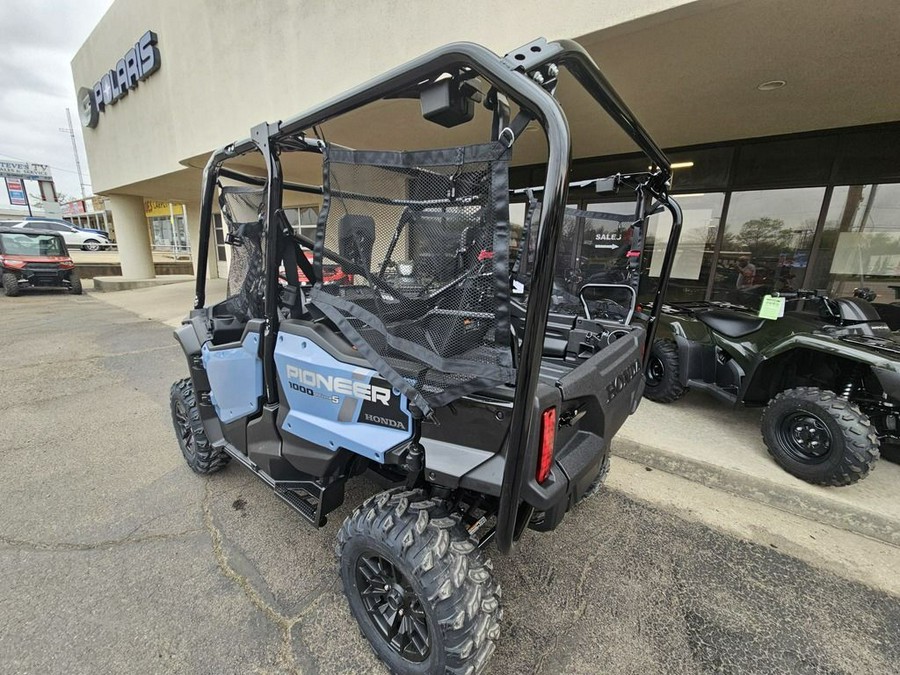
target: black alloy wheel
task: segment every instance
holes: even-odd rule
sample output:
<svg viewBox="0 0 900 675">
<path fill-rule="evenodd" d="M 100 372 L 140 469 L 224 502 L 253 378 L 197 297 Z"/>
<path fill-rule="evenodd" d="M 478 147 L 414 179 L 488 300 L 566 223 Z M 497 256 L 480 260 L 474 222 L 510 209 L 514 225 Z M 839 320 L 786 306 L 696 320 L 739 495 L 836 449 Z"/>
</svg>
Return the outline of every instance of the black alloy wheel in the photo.
<svg viewBox="0 0 900 675">
<path fill-rule="evenodd" d="M 369 618 L 392 650 L 408 661 L 419 663 L 427 659 L 431 649 L 431 643 L 427 617 L 420 600 L 411 584 L 390 561 L 371 551 L 358 556 L 356 567 L 356 579 L 364 608 Z"/>
<path fill-rule="evenodd" d="M 181 442 L 186 455 L 194 455 L 195 451 L 192 426 L 183 400 L 174 400 L 173 414 L 176 431 Z"/>
<path fill-rule="evenodd" d="M 797 461 L 810 464 L 820 463 L 826 460 L 831 450 L 833 439 L 831 432 L 824 420 L 812 412 L 806 411 L 798 411 L 792 414 L 787 415 L 782 419 L 777 431 L 778 437 L 785 451 L 791 455 Z"/>
</svg>

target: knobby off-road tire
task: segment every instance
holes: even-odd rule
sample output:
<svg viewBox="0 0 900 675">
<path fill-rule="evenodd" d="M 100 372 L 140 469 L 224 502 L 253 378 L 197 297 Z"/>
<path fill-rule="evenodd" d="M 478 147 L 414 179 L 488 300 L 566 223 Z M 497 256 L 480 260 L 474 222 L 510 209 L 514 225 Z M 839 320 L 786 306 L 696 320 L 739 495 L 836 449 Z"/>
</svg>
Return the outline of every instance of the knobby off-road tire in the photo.
<svg viewBox="0 0 900 675">
<path fill-rule="evenodd" d="M 11 273 L 2 273 L 2 284 L 5 294 L 10 297 L 17 297 L 21 292 L 16 276 Z"/>
<path fill-rule="evenodd" d="M 763 436 L 769 452 L 780 466 L 793 475 L 810 483 L 834 486 L 849 485 L 865 477 L 879 457 L 879 443 L 874 427 L 858 406 L 838 396 L 833 392 L 812 387 L 801 387 L 784 391 L 773 398 L 764 412 L 761 424 Z"/>
<path fill-rule="evenodd" d="M 426 498 L 422 491 L 397 488 L 371 497 L 346 518 L 339 532 L 336 548 L 342 581 L 351 611 L 376 654 L 393 673 L 410 674 L 479 673 L 483 671 L 495 647 L 501 618 L 500 589 L 493 579 L 491 563 L 469 538 L 455 515 L 448 515 L 441 501 Z"/>
<path fill-rule="evenodd" d="M 679 377 L 679 359 L 678 348 L 675 342 L 671 340 L 656 340 L 652 346 L 645 374 L 645 383 L 644 396 L 651 401 L 662 403 L 671 403 L 681 398 L 687 389 L 681 384 Z"/>
<path fill-rule="evenodd" d="M 609 473 L 610 467 L 610 455 L 607 453 L 604 458 L 599 471 L 593 482 L 575 504 L 576 506 L 597 495 L 601 490 Z"/>
<path fill-rule="evenodd" d="M 187 378 L 177 381 L 172 385 L 170 396 L 173 423 L 182 453 L 189 467 L 197 474 L 210 474 L 220 470 L 228 463 L 230 457 L 223 451 L 212 447 L 204 431 L 191 380 Z"/>
<path fill-rule="evenodd" d="M 69 292 L 74 295 L 81 295 L 83 291 L 82 283 L 80 278 L 77 274 L 73 272 L 70 277 L 70 287 Z"/>
</svg>

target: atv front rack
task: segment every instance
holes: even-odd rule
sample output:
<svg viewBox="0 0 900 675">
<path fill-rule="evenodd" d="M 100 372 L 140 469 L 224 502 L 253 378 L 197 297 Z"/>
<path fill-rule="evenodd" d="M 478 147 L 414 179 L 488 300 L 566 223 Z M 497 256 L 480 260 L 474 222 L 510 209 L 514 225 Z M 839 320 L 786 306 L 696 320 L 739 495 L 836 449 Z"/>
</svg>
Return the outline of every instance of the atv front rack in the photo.
<svg viewBox="0 0 900 675">
<path fill-rule="evenodd" d="M 439 48 L 287 121 L 258 125 L 249 138 L 216 150 L 204 169 L 195 307 L 198 311 L 204 308 L 206 269 L 212 229 L 212 206 L 219 177 L 230 178 L 265 187 L 264 244 L 266 270 L 279 268 L 281 239 L 287 234 L 282 226 L 282 190 L 322 194 L 322 187 L 284 182 L 280 154 L 285 151 L 322 152 L 322 142 L 311 138 L 320 124 L 380 100 L 408 96 L 410 91 L 420 91 L 424 83 L 436 84 L 454 73 L 483 79 L 491 88 L 494 118 L 492 142 L 510 142 L 532 119 L 542 127 L 548 142 L 548 155 L 541 216 L 536 238 L 536 253 L 528 304 L 515 379 L 515 401 L 512 408 L 495 537 L 499 551 L 508 553 L 531 513 L 522 508 L 522 492 L 526 477 L 535 470 L 526 464 L 529 439 L 542 413 L 534 407 L 554 274 L 554 266 L 568 192 L 568 176 L 572 155 L 568 122 L 554 94 L 560 68 L 565 68 L 644 153 L 654 168 L 643 183 L 643 190 L 673 216 L 672 235 L 663 261 L 653 312 L 648 329 L 648 344 L 652 341 L 674 260 L 674 245 L 681 227 L 681 210 L 668 194 L 671 174 L 670 162 L 613 89 L 586 51 L 576 42 L 565 40 L 554 42 L 538 39 L 502 57 L 476 44 L 458 43 Z M 279 301 L 282 296 L 277 273 L 265 275 L 264 327 L 260 338 L 264 385 L 263 404 L 274 405 L 279 400 L 274 356 L 280 320 Z M 266 177 L 248 175 L 222 166 L 227 160 L 258 151 L 266 164 Z M 504 95 L 521 110 L 517 118 L 509 121 L 509 107 L 500 103 Z M 456 122 L 452 113 L 432 119 L 448 127 Z M 296 286 L 297 280 L 288 278 L 289 285 Z"/>
</svg>

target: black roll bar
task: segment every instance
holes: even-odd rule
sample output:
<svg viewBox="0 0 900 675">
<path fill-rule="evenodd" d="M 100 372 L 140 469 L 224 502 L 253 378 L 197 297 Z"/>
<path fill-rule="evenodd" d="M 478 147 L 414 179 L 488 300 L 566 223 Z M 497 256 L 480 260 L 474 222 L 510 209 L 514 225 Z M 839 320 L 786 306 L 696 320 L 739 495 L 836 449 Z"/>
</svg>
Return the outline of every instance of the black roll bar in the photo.
<svg viewBox="0 0 900 675">
<path fill-rule="evenodd" d="M 268 223 L 274 223 L 283 185 L 280 165 L 272 155 L 280 139 L 303 137 L 308 129 L 381 99 L 399 95 L 413 86 L 447 72 L 469 67 L 517 104 L 542 126 L 548 142 L 548 160 L 544 189 L 544 201 L 536 245 L 537 254 L 516 379 L 516 401 L 512 412 L 503 481 L 497 516 L 496 538 L 498 549 L 504 553 L 512 549 L 524 475 L 533 468 L 525 466 L 527 442 L 539 411 L 532 409 L 538 381 L 553 278 L 553 269 L 568 191 L 567 179 L 571 160 L 571 142 L 567 120 L 557 100 L 541 85 L 545 78 L 537 72 L 543 68 L 551 78 L 559 65 L 564 65 L 601 106 L 659 168 L 661 188 L 670 178 L 670 164 L 581 46 L 571 41 L 552 42 L 539 39 L 502 58 L 480 45 L 465 42 L 446 45 L 394 69 L 285 122 L 255 127 L 252 138 L 214 152 L 204 172 L 196 309 L 202 308 L 205 301 L 206 254 L 209 246 L 212 202 L 216 179 L 223 161 L 256 149 L 266 154 L 269 186 Z M 264 355 L 267 362 L 272 360 L 278 324 L 274 275 L 268 274 L 267 279 Z M 267 227 L 267 265 L 276 265 L 278 227 Z M 273 364 L 264 365 L 267 398 L 271 403 L 276 386 Z M 671 268 L 672 256 L 667 254 L 663 271 Z"/>
</svg>

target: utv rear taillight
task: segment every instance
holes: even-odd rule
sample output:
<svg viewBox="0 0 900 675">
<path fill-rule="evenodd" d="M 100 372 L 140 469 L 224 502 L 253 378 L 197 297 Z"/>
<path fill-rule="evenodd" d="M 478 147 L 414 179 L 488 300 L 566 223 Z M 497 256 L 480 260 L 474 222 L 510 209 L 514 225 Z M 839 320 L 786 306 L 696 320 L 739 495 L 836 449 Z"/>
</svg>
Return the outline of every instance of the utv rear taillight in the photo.
<svg viewBox="0 0 900 675">
<path fill-rule="evenodd" d="M 61 260 L 58 267 L 62 270 L 69 270 L 74 269 L 75 266 L 73 261 L 71 259 Z"/>
<path fill-rule="evenodd" d="M 557 411 L 555 406 L 547 409 L 542 413 L 539 455 L 536 473 L 536 479 L 538 483 L 542 483 L 549 477 L 553 459 L 557 421 Z"/>
</svg>

